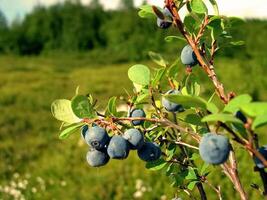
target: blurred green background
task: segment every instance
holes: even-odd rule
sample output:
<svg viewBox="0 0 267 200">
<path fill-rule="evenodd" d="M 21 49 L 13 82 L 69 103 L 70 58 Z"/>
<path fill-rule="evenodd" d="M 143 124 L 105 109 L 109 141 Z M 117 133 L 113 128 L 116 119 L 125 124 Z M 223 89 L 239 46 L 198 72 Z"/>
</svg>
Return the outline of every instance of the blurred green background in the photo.
<svg viewBox="0 0 267 200">
<path fill-rule="evenodd" d="M 152 172 L 145 169 L 145 164 L 137 158 L 136 153 L 132 152 L 127 160 L 121 161 L 111 161 L 106 167 L 95 169 L 88 166 L 85 157 L 88 148 L 82 141 L 79 134 L 74 135 L 66 141 L 58 140 L 58 135 L 60 123 L 54 120 L 50 112 L 50 103 L 57 98 L 71 98 L 74 94 L 76 86 L 80 86 L 81 93 L 90 93 L 97 99 L 101 109 L 105 108 L 108 98 L 115 95 L 125 96 L 124 87 L 129 89 L 133 87 L 127 77 L 127 69 L 135 63 L 144 63 L 151 67 L 156 66 L 148 60 L 147 52 L 151 50 L 160 53 L 171 62 L 175 60 L 184 44 L 178 41 L 168 43 L 164 41 L 165 36 L 177 33 L 173 28 L 167 31 L 159 30 L 156 26 L 155 20 L 140 19 L 137 15 L 137 10 L 130 4 L 125 3 L 119 10 L 109 11 L 104 11 L 100 5 L 94 1 L 90 6 L 85 6 L 78 3 L 67 2 L 47 7 L 38 6 L 21 21 L 14 21 L 8 24 L 2 11 L 0 13 L 0 144 L 0 199 L 72 199 L 103 200 L 154 199 L 164 200 L 173 198 L 177 189 L 170 187 L 170 182 L 163 172 Z M 215 63 L 217 73 L 228 91 L 233 90 L 238 94 L 245 93 L 251 94 L 255 100 L 267 100 L 267 22 L 258 20 L 248 20 L 237 29 L 233 30 L 234 37 L 245 41 L 247 45 L 239 47 L 227 47 L 219 51 Z M 250 199 L 261 199 L 257 191 L 250 187 L 251 183 L 261 184 L 258 175 L 253 170 L 253 163 L 245 151 L 237 146 L 241 180 L 249 194 Z M 238 195 L 227 178 L 219 173 L 221 169 L 216 169 L 210 174 L 215 184 L 221 184 L 224 199 L 238 199 Z M 201 70 L 196 68 L 195 72 L 203 85 L 201 93 L 205 96 L 212 93 L 212 86 Z M 179 79 L 185 74 L 184 66 L 179 62 Z M 213 191 L 206 187 L 209 199 L 217 199 Z M 267 142 L 263 129 L 260 134 L 261 143 Z M 179 195 L 187 199 L 185 195 Z"/>
</svg>

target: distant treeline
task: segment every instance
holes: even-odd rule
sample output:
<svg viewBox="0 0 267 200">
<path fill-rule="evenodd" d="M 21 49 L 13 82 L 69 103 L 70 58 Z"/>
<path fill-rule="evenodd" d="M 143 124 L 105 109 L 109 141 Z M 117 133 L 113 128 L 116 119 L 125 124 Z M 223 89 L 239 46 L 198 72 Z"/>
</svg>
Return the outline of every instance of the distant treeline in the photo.
<svg viewBox="0 0 267 200">
<path fill-rule="evenodd" d="M 29 14 L 21 21 L 15 21 L 8 25 L 2 12 L 0 12 L 0 53 L 9 53 L 21 55 L 38 55 L 56 51 L 67 52 L 83 52 L 87 51 L 94 52 L 105 52 L 105 55 L 115 56 L 119 60 L 139 60 L 144 58 L 149 50 L 158 51 L 171 51 L 179 46 L 183 43 L 169 44 L 164 41 L 164 37 L 176 31 L 173 29 L 166 31 L 158 29 L 154 20 L 142 19 L 137 16 L 137 10 L 130 6 L 114 11 L 104 11 L 100 4 L 96 3 L 87 6 L 83 5 L 77 1 L 67 1 L 48 7 L 36 6 L 33 11 Z M 242 33 L 246 37 L 249 31 L 247 30 Z M 251 25 L 243 25 L 247 27 L 251 29 Z M 230 56 L 232 52 L 227 51 Z M 260 34 L 260 32 L 252 34 Z"/>
<path fill-rule="evenodd" d="M 58 4 L 48 7 L 38 6 L 20 22 L 15 20 L 9 27 L 2 13 L 0 17 L 0 51 L 3 53 L 13 53 L 21 55 L 26 55 L 39 54 L 55 50 L 68 51 L 90 51 L 96 49 L 108 50 L 113 53 L 128 54 L 133 59 L 137 59 L 136 57 L 142 57 L 142 53 L 150 49 L 160 49 L 162 46 L 162 41 L 166 33 L 157 30 L 156 24 L 152 25 L 150 20 L 143 20 L 138 17 L 136 9 L 127 8 L 114 11 L 104 11 L 99 4 L 95 5 L 85 6 L 78 2 L 66 1 L 67 2 Z"/>
</svg>

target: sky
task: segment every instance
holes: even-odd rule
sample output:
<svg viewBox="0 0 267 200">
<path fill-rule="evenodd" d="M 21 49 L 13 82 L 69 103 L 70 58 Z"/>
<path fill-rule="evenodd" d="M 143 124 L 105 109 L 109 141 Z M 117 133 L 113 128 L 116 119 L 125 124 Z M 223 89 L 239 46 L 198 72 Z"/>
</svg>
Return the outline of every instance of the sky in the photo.
<svg viewBox="0 0 267 200">
<path fill-rule="evenodd" d="M 217 0 L 220 10 L 220 14 L 231 16 L 235 16 L 249 18 L 263 18 L 267 19 L 267 0 Z M 16 18 L 23 18 L 24 15 L 31 11 L 34 6 L 38 4 L 42 4 L 48 6 L 55 3 L 65 1 L 63 0 L 0 0 L 0 8 L 4 13 L 8 20 L 10 22 Z M 100 1 L 106 9 L 114 9 L 117 7 L 120 0 L 100 0 Z M 150 4 L 163 6 L 164 0 L 146 0 Z M 138 6 L 144 1 L 142 0 L 135 0 L 135 5 Z M 81 0 L 82 3 L 87 4 L 91 1 L 89 0 Z"/>
</svg>

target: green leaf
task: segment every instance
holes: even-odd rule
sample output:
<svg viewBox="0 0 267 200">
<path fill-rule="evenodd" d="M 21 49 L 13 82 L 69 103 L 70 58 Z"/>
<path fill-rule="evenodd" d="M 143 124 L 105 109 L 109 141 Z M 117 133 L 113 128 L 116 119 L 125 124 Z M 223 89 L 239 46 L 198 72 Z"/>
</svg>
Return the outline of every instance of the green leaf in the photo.
<svg viewBox="0 0 267 200">
<path fill-rule="evenodd" d="M 199 181 L 193 181 L 189 183 L 187 187 L 189 190 L 193 190 L 195 186 L 198 182 Z"/>
<path fill-rule="evenodd" d="M 60 139 L 65 139 L 67 138 L 76 131 L 82 126 L 84 125 L 82 124 L 75 124 L 73 125 L 72 125 L 62 131 L 59 136 Z"/>
<path fill-rule="evenodd" d="M 191 1 L 190 5 L 193 12 L 194 11 L 196 13 L 202 14 L 207 13 L 208 10 L 204 2 L 202 1 L 204 0 L 191 0 Z"/>
<path fill-rule="evenodd" d="M 215 14 L 215 15 L 219 15 L 219 11 L 218 6 L 216 0 L 210 0 L 208 1 L 212 4 Z"/>
<path fill-rule="evenodd" d="M 173 42 L 175 40 L 180 40 L 184 42 L 187 42 L 185 38 L 184 37 L 176 36 L 167 36 L 166 38 L 165 36 L 165 41 L 168 42 Z"/>
<path fill-rule="evenodd" d="M 242 124 L 243 122 L 240 120 L 236 118 L 231 114 L 216 113 L 218 114 L 213 114 L 205 116 L 202 120 L 202 122 L 215 122 L 219 121 L 225 123 L 229 122 L 232 123 L 238 123 Z"/>
<path fill-rule="evenodd" d="M 139 10 L 138 15 L 142 18 L 152 18 L 156 17 L 151 5 L 142 5 L 140 8 L 140 12 Z"/>
<path fill-rule="evenodd" d="M 217 40 L 217 38 L 221 35 L 223 31 L 222 20 L 220 18 L 216 18 L 214 19 L 209 23 L 207 27 L 210 29 L 211 29 L 211 36 L 213 41 Z"/>
<path fill-rule="evenodd" d="M 143 93 L 145 94 L 138 95 L 135 101 L 135 104 L 139 104 L 142 103 L 148 99 L 149 95 L 148 93 Z"/>
<path fill-rule="evenodd" d="M 153 171 L 161 170 L 163 168 L 167 165 L 167 162 L 166 161 L 162 159 L 158 159 L 158 160 L 150 162 L 147 162 L 146 164 L 146 168 Z"/>
<path fill-rule="evenodd" d="M 117 97 L 111 97 L 108 102 L 108 108 L 107 106 L 108 113 L 114 116 L 117 116 L 117 110 L 116 103 Z"/>
<path fill-rule="evenodd" d="M 75 115 L 80 118 L 91 118 L 95 117 L 95 113 L 91 104 L 88 98 L 89 97 L 87 97 L 83 95 L 76 95 L 71 101 L 71 107 Z"/>
<path fill-rule="evenodd" d="M 184 120 L 187 124 L 188 123 L 198 126 L 202 126 L 203 124 L 203 122 L 201 122 L 201 117 L 196 114 L 190 114 L 186 116 Z"/>
<path fill-rule="evenodd" d="M 174 169 L 174 165 L 172 163 L 170 164 L 169 165 L 167 169 L 166 170 L 166 174 L 165 172 L 166 176 L 169 176 L 173 173 Z"/>
<path fill-rule="evenodd" d="M 166 72 L 166 68 L 160 68 L 162 69 L 158 69 L 157 68 L 156 73 L 152 81 L 151 85 L 154 87 L 158 85 L 165 74 Z"/>
<path fill-rule="evenodd" d="M 243 112 L 252 117 L 256 117 L 267 113 L 267 102 L 253 102 L 251 103 L 250 103 L 243 105 L 240 107 Z"/>
<path fill-rule="evenodd" d="M 219 112 L 219 110 L 217 106 L 213 103 L 211 102 L 207 102 L 207 110 L 208 110 L 212 113 L 214 114 Z"/>
<path fill-rule="evenodd" d="M 163 67 L 166 67 L 167 65 L 167 63 L 160 54 L 150 51 L 149 50 L 148 54 L 153 62 L 154 62 L 159 65 Z"/>
<path fill-rule="evenodd" d="M 192 15 L 188 15 L 186 16 L 185 16 L 184 20 L 184 24 L 189 33 L 192 35 L 196 30 L 199 26 L 199 24 L 196 20 Z"/>
<path fill-rule="evenodd" d="M 190 180 L 196 180 L 197 178 L 197 176 L 193 168 L 189 168 L 189 170 L 187 176 L 186 175 L 185 179 Z"/>
<path fill-rule="evenodd" d="M 193 160 L 194 161 L 200 158 L 200 155 L 197 153 L 193 153 L 191 157 L 190 156 L 190 160 Z"/>
<path fill-rule="evenodd" d="M 178 65 L 179 61 L 179 59 L 176 59 L 174 63 L 169 67 L 168 72 L 168 76 L 172 78 L 175 78 L 177 75 L 179 71 Z"/>
<path fill-rule="evenodd" d="M 78 95 L 79 94 L 79 90 L 80 86 L 77 86 L 75 91 L 75 95 Z"/>
<path fill-rule="evenodd" d="M 166 98 L 170 101 L 175 103 L 183 105 L 185 107 L 197 107 L 205 109 L 207 108 L 206 105 L 206 101 L 203 99 L 199 97 L 195 96 L 174 95 L 164 95 L 164 98 Z"/>
<path fill-rule="evenodd" d="M 243 41 L 234 41 L 230 42 L 231 45 L 236 46 L 241 46 L 245 44 L 245 42 Z"/>
<path fill-rule="evenodd" d="M 74 114 L 72 109 L 71 106 L 71 102 L 70 100 L 62 99 L 58 99 L 53 102 L 51 106 L 51 111 L 53 115 L 57 120 L 71 124 L 74 123 L 80 122 L 81 120 Z"/>
<path fill-rule="evenodd" d="M 263 126 L 267 124 L 267 113 L 257 116 L 253 122 L 252 126 L 252 130 L 256 130 L 255 129 Z"/>
<path fill-rule="evenodd" d="M 242 105 L 250 103 L 252 101 L 252 97 L 251 96 L 247 94 L 245 94 L 237 96 L 230 101 L 225 107 L 223 111 L 225 112 L 229 112 L 234 113 L 238 111 Z"/>
<path fill-rule="evenodd" d="M 136 84 L 144 86 L 149 84 L 150 80 L 150 71 L 148 67 L 144 65 L 138 64 L 133 66 L 128 70 L 128 76 L 131 81 Z"/>
<path fill-rule="evenodd" d="M 176 145 L 175 144 L 171 144 L 167 147 L 169 148 L 166 148 L 166 155 L 168 156 L 167 160 L 171 160 L 175 153 L 176 149 Z"/>
<path fill-rule="evenodd" d="M 232 28 L 233 27 L 240 26 L 241 25 L 245 23 L 246 22 L 242 19 L 237 17 L 228 17 L 228 20 Z"/>
<path fill-rule="evenodd" d="M 191 75 L 187 76 L 185 83 L 187 92 L 186 93 L 193 96 L 198 96 L 200 93 L 200 85 L 198 84 L 197 79 L 193 74 L 189 74 Z"/>
<path fill-rule="evenodd" d="M 206 163 L 205 162 L 201 168 L 200 173 L 200 175 L 204 175 L 202 174 L 206 173 L 206 171 L 209 167 L 210 165 Z"/>
</svg>

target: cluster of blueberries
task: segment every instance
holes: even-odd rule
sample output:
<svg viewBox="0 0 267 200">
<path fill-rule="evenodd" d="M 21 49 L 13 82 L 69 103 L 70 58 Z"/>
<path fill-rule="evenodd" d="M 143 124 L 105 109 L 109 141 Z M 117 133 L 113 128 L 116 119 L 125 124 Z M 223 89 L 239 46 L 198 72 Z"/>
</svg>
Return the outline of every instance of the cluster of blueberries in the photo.
<svg viewBox="0 0 267 200">
<path fill-rule="evenodd" d="M 161 154 L 161 149 L 157 144 L 150 142 L 145 142 L 144 135 L 139 129 L 133 128 L 126 130 L 123 135 L 115 135 L 110 137 L 105 129 L 96 125 L 91 126 L 85 125 L 82 129 L 81 134 L 86 143 L 89 145 L 90 149 L 87 154 L 87 161 L 91 167 L 99 167 L 107 164 L 110 158 L 115 159 L 123 159 L 127 158 L 130 150 L 137 150 L 138 157 L 142 160 L 148 162 L 154 161 L 160 158 Z M 165 109 L 170 112 L 181 112 L 184 110 L 182 106 L 178 104 L 169 101 L 163 97 L 162 99 L 162 103 Z M 143 109 L 135 108 L 130 113 L 130 117 L 136 118 L 141 117 L 147 117 Z M 132 120 L 132 125 L 137 126 L 142 125 L 144 121 L 142 120 Z M 181 93 L 177 90 L 170 90 L 165 94 L 178 94 Z"/>
<path fill-rule="evenodd" d="M 90 148 L 87 154 L 87 161 L 91 167 L 99 167 L 107 164 L 110 158 L 115 159 L 123 159 L 127 158 L 130 150 L 137 150 L 138 155 L 140 159 L 147 162 L 154 161 L 160 158 L 161 154 L 161 149 L 157 144 L 150 142 L 145 142 L 143 133 L 139 129 L 133 128 L 126 130 L 123 135 L 115 135 L 110 137 L 105 129 L 100 127 L 96 125 L 89 127 L 87 125 L 82 127 L 82 136 Z M 141 109 L 135 109 L 131 112 L 130 117 L 145 117 L 145 112 Z M 144 122 L 141 120 L 133 120 L 132 123 L 135 126 L 140 125 Z"/>
</svg>

